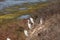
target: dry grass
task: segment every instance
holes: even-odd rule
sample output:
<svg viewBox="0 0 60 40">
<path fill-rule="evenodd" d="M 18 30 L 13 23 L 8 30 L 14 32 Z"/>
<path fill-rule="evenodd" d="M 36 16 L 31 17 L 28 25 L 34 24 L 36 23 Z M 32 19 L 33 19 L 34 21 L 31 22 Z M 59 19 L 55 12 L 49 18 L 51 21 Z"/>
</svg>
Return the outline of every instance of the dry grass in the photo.
<svg viewBox="0 0 60 40">
<path fill-rule="evenodd" d="M 29 37 L 25 40 L 60 40 L 60 17 L 59 19 L 60 15 L 59 9 L 60 11 L 59 7 L 59 3 L 55 3 L 57 4 L 52 4 L 47 7 L 42 9 L 43 10 L 37 10 L 33 12 L 35 13 L 34 16 L 31 17 L 36 17 L 36 15 L 38 19 L 35 18 L 35 21 L 39 24 L 36 26 L 35 27 L 30 33 L 30 37 Z M 45 20 L 44 21 L 43 25 L 40 25 L 38 22 L 40 17 L 41 17 Z M 42 13 L 42 11 L 43 11 L 43 12 Z M 37 15 L 37 13 L 38 13 L 38 14 Z"/>
<path fill-rule="evenodd" d="M 54 15 L 49 18 L 49 20 L 46 20 L 44 25 L 40 25 L 39 23 L 38 27 L 37 25 L 35 29 L 33 29 L 33 30 L 30 34 L 30 35 L 29 39 L 32 40 L 59 40 L 60 38 L 59 39 L 60 35 L 60 22 L 57 20 L 60 20 L 59 16 L 57 15 L 60 15 L 60 14 L 55 15 L 57 14 Z M 27 38 L 27 40 L 28 40 L 28 39 Z"/>
</svg>

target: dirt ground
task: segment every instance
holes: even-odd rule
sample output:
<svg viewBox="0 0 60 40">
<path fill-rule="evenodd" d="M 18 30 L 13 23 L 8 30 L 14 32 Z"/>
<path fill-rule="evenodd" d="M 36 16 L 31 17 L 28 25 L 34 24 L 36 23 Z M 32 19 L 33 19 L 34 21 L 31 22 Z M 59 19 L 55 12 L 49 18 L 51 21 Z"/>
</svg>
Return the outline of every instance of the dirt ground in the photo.
<svg viewBox="0 0 60 40">
<path fill-rule="evenodd" d="M 60 40 L 60 21 L 59 23 L 60 19 L 59 16 L 60 14 L 56 14 L 52 16 L 51 16 L 48 21 L 47 19 L 43 25 L 38 24 L 34 30 L 33 28 L 33 32 L 32 30 L 30 34 L 29 40 Z M 28 38 L 26 39 L 28 40 Z M 41 27 L 42 27 L 42 28 L 41 29 Z"/>
</svg>

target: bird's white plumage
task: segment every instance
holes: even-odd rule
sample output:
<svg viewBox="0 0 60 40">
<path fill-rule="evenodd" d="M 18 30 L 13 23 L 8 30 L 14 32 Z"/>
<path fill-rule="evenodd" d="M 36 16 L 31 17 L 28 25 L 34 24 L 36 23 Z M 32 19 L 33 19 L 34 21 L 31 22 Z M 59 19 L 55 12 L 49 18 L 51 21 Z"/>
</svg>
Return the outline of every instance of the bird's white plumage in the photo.
<svg viewBox="0 0 60 40">
<path fill-rule="evenodd" d="M 24 31 L 25 36 L 28 36 L 28 32 L 29 31 L 25 30 Z"/>
<path fill-rule="evenodd" d="M 28 24 L 29 29 L 33 28 L 31 26 L 31 24 Z"/>
<path fill-rule="evenodd" d="M 40 24 L 43 24 L 43 20 L 44 19 L 40 18 Z"/>
<path fill-rule="evenodd" d="M 34 21 L 32 17 L 30 17 L 31 24 L 32 22 L 34 25 Z"/>
<path fill-rule="evenodd" d="M 7 40 L 12 40 L 9 38 L 7 38 Z"/>
<path fill-rule="evenodd" d="M 28 28 L 31 29 L 32 27 L 29 20 L 28 21 Z"/>
</svg>

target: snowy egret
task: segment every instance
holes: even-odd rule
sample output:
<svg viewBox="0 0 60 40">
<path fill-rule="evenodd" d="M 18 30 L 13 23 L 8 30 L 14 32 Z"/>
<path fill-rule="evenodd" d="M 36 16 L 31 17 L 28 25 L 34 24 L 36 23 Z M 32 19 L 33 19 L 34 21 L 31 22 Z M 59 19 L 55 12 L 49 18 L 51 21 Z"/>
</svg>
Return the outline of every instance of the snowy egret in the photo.
<svg viewBox="0 0 60 40">
<path fill-rule="evenodd" d="M 28 36 L 28 32 L 29 31 L 25 30 L 24 31 L 25 36 Z"/>
<path fill-rule="evenodd" d="M 32 26 L 29 19 L 28 22 L 28 28 L 31 29 L 32 29 Z"/>
<path fill-rule="evenodd" d="M 34 21 L 32 17 L 30 17 L 30 20 L 33 25 L 34 23 Z"/>
</svg>

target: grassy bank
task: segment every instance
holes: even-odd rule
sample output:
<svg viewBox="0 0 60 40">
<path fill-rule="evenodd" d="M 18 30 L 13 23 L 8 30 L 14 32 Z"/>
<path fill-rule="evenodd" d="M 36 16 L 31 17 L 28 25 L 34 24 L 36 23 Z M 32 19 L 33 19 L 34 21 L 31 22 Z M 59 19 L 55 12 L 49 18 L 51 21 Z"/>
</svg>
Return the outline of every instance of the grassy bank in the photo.
<svg viewBox="0 0 60 40">
<path fill-rule="evenodd" d="M 2 21 L 6 19 L 8 20 L 9 19 L 13 19 L 19 17 L 21 15 L 29 13 L 35 10 L 35 9 L 39 9 L 44 7 L 48 5 L 48 3 L 41 3 L 43 4 L 38 4 L 34 6 L 29 6 L 28 5 L 27 10 L 22 10 L 15 12 L 8 14 L 7 14 L 0 16 L 0 21 Z"/>
</svg>

